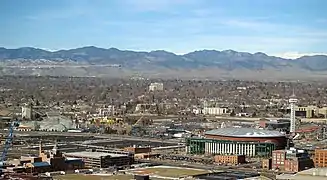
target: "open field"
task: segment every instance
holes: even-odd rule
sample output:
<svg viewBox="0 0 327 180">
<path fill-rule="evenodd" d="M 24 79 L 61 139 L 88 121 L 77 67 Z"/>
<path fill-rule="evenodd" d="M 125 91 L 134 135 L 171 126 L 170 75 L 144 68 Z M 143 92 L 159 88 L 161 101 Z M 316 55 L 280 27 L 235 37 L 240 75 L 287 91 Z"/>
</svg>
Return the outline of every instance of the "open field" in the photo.
<svg viewBox="0 0 327 180">
<path fill-rule="evenodd" d="M 162 166 L 155 166 L 157 167 L 152 167 L 140 169 L 130 171 L 136 174 L 148 174 L 151 176 L 161 177 L 165 177 L 176 178 L 184 176 L 192 176 L 202 174 L 210 172 L 206 170 L 187 168 L 174 167 Z"/>
</svg>

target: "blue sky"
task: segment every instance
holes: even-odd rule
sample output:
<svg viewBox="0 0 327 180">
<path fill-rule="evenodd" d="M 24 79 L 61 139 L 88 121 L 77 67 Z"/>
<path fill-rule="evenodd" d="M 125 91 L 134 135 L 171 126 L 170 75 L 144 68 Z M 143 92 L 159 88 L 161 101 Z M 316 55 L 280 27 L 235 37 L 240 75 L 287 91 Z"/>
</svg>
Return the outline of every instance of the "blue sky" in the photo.
<svg viewBox="0 0 327 180">
<path fill-rule="evenodd" d="M 223 50 L 230 49 L 241 51 L 256 52 L 260 51 L 268 54 L 281 56 L 301 54 L 327 53 L 327 0 L 321 0 L 182 0 L 0 0 L 0 47 L 13 48 L 31 46 L 51 50 L 74 48 L 91 45 L 106 48 L 115 47 L 120 49 L 143 50 L 147 51 L 161 49 L 174 52 L 179 54 L 202 49 L 210 49 Z"/>
</svg>

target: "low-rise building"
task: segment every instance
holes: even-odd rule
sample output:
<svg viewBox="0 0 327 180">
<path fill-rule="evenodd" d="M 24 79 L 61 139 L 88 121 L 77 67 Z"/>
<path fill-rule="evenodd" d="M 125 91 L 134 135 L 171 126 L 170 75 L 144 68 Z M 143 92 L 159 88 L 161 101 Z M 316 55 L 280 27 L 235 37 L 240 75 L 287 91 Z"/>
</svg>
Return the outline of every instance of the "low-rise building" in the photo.
<svg viewBox="0 0 327 180">
<path fill-rule="evenodd" d="M 276 150 L 272 152 L 272 169 L 282 169 L 282 170 L 284 169 L 284 165 L 286 157 L 286 151 L 284 150 Z"/>
<path fill-rule="evenodd" d="M 230 164 L 235 164 L 233 165 L 240 164 L 247 162 L 245 160 L 245 155 L 217 155 L 214 157 L 214 161 L 217 163 Z"/>
<path fill-rule="evenodd" d="M 123 166 L 130 165 L 133 163 L 130 157 L 126 154 L 119 154 L 102 152 L 82 151 L 83 152 L 79 152 L 65 153 L 65 157 L 76 158 L 80 158 L 84 161 L 85 165 L 85 167 L 107 168 L 111 166 Z"/>
<path fill-rule="evenodd" d="M 228 108 L 216 107 L 205 107 L 204 109 L 203 107 L 202 113 L 205 115 L 223 115 L 228 113 Z"/>
<path fill-rule="evenodd" d="M 272 169 L 284 171 L 293 172 L 297 172 L 302 171 L 306 169 L 312 168 L 314 164 L 312 160 L 309 156 L 308 152 L 307 152 L 303 150 L 299 150 L 294 148 L 290 148 L 289 150 L 281 150 L 273 151 L 272 160 Z"/>
<path fill-rule="evenodd" d="M 310 105 L 312 106 L 297 106 L 295 110 L 296 110 L 296 116 L 304 117 L 307 118 L 322 117 L 326 117 L 327 115 L 327 107 L 320 107 L 314 106 Z"/>
<path fill-rule="evenodd" d="M 270 159 L 266 159 L 262 160 L 262 169 L 267 170 L 273 169 L 272 168 L 272 159 L 268 158 Z"/>
<path fill-rule="evenodd" d="M 133 146 L 135 147 L 128 147 L 124 148 L 124 151 L 131 152 L 135 154 L 144 153 L 150 153 L 151 151 L 151 147 L 139 147 Z"/>
<path fill-rule="evenodd" d="M 327 149 L 316 149 L 315 152 L 314 159 L 314 163 L 316 168 L 321 167 L 319 168 L 323 167 L 327 167 Z"/>
<path fill-rule="evenodd" d="M 66 170 L 69 170 L 82 169 L 85 167 L 83 160 L 79 158 L 66 158 L 65 161 L 66 166 Z"/>
<path fill-rule="evenodd" d="M 161 91 L 165 88 L 163 88 L 163 83 L 151 83 L 149 86 L 149 91 Z"/>
<path fill-rule="evenodd" d="M 259 121 L 259 125 L 261 128 L 265 128 L 273 130 L 289 130 L 290 123 L 290 119 L 282 119 L 272 120 L 264 119 L 260 119 Z"/>
<path fill-rule="evenodd" d="M 42 173 L 51 171 L 51 165 L 47 162 L 36 162 L 34 163 L 28 163 L 25 165 L 26 169 L 29 169 L 32 171 L 29 171 L 30 172 Z M 29 172 L 27 171 L 29 170 L 27 170 L 25 171 Z"/>
</svg>

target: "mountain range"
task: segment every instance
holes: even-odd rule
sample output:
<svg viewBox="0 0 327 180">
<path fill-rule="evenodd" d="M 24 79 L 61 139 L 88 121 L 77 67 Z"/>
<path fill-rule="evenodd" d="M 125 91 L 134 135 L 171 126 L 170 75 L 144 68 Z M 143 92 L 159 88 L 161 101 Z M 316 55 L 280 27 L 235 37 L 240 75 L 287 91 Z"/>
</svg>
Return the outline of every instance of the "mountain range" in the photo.
<svg viewBox="0 0 327 180">
<path fill-rule="evenodd" d="M 92 46 L 66 50 L 53 51 L 55 52 L 30 47 L 26 47 L 15 49 L 0 48 L 0 54 L 1 74 L 7 75 L 11 70 L 13 74 L 28 74 L 54 75 L 58 74 L 82 76 L 101 76 L 106 75 L 106 70 L 117 71 L 118 66 L 120 71 L 137 73 L 148 72 L 148 74 L 162 72 L 169 72 L 175 75 L 178 75 L 177 71 L 181 73 L 193 71 L 194 72 L 203 73 L 210 70 L 214 72 L 222 72 L 226 75 L 235 72 L 270 72 L 270 74 L 285 72 L 296 75 L 296 73 L 313 74 L 321 74 L 325 75 L 327 71 L 327 55 L 304 56 L 293 60 L 268 55 L 260 52 L 252 54 L 245 52 L 239 52 L 231 50 L 218 51 L 216 50 L 204 50 L 196 51 L 181 55 L 161 50 L 146 52 L 141 52 L 121 50 L 114 48 L 105 49 Z M 197 77 L 193 73 L 191 77 Z M 218 73 L 220 77 L 222 73 Z M 74 72 L 71 71 L 74 67 Z"/>
</svg>

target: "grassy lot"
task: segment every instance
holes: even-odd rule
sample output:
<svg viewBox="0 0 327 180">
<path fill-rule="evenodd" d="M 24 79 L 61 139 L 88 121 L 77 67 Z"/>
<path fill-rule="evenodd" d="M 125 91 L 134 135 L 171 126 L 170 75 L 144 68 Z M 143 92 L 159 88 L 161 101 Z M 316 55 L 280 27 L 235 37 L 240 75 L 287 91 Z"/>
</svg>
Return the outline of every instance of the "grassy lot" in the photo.
<svg viewBox="0 0 327 180">
<path fill-rule="evenodd" d="M 155 175 L 165 177 L 170 177 L 175 178 L 183 176 L 193 176 L 209 172 L 205 170 L 191 169 L 177 168 L 171 167 L 172 168 L 158 167 L 152 167 L 150 168 L 141 169 L 135 170 L 131 170 L 136 174 L 144 174 Z"/>
</svg>

